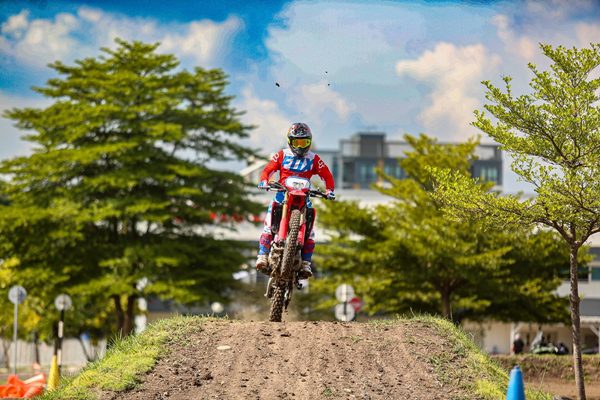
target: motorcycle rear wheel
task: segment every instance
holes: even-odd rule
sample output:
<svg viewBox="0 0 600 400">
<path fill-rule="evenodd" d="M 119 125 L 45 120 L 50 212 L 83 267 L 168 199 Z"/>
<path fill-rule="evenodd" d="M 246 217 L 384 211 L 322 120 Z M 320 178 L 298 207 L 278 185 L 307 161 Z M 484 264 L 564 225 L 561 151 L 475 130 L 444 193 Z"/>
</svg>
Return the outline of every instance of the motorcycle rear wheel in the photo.
<svg viewBox="0 0 600 400">
<path fill-rule="evenodd" d="M 274 289 L 274 293 L 271 299 L 272 302 L 271 305 L 269 321 L 272 322 L 282 322 L 282 317 L 284 305 L 285 287 L 284 285 L 279 285 Z"/>
</svg>

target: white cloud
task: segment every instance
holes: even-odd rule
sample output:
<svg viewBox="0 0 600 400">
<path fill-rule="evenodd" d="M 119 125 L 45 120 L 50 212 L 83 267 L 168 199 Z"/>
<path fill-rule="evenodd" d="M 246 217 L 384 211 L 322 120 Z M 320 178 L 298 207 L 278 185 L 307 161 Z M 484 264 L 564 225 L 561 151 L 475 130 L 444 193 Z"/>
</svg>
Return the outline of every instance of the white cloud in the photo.
<svg viewBox="0 0 600 400">
<path fill-rule="evenodd" d="M 70 36 L 79 26 L 79 22 L 76 17 L 68 13 L 57 14 L 54 19 L 39 19 L 29 20 L 29 14 L 26 10 L 11 17 L 2 25 L 2 39 L 0 47 L 0 53 L 13 58 L 24 64 L 42 67 L 48 63 L 68 56 L 78 43 Z"/>
<path fill-rule="evenodd" d="M 568 47 L 574 46 L 579 47 L 589 46 L 589 42 L 598 42 L 600 35 L 600 24 L 597 19 L 593 22 L 585 22 L 581 20 L 600 11 L 598 3 L 591 0 L 527 0 L 523 8 L 510 7 L 492 18 L 491 22 L 496 28 L 497 35 L 503 44 L 505 52 L 510 55 L 518 55 L 522 61 L 548 66 L 548 62 L 539 49 L 539 43 L 550 44 L 554 46 L 562 45 Z"/>
<path fill-rule="evenodd" d="M 434 49 L 424 52 L 417 60 L 401 60 L 396 65 L 396 70 L 399 76 L 406 75 L 432 85 L 432 90 L 430 95 L 431 103 L 420 113 L 419 118 L 426 129 L 426 133 L 446 138 L 450 137 L 456 140 L 463 140 L 478 132 L 468 124 L 473 120 L 473 111 L 481 106 L 480 94 L 481 90 L 480 81 L 488 77 L 496 69 L 500 62 L 500 57 L 489 52 L 482 44 L 458 47 L 450 43 L 441 42 L 436 45 Z"/>
<path fill-rule="evenodd" d="M 19 63 L 29 67 L 40 68 L 58 59 L 69 62 L 75 59 L 97 54 L 99 47 L 105 46 L 114 47 L 114 39 L 118 37 L 127 40 L 142 40 L 146 42 L 162 42 L 159 50 L 174 53 L 184 61 L 194 65 L 200 64 L 205 67 L 213 67 L 217 65 L 228 50 L 231 38 L 244 25 L 239 18 L 231 16 L 223 22 L 217 23 L 209 20 L 193 21 L 186 23 L 160 24 L 155 19 L 133 18 L 84 6 L 79 8 L 76 14 L 64 13 L 58 14 L 52 19 L 30 19 L 27 9 L 12 16 L 2 25 L 2 33 L 0 37 L 0 55 L 9 56 Z"/>
<path fill-rule="evenodd" d="M 255 125 L 257 128 L 251 131 L 250 140 L 252 146 L 258 146 L 266 152 L 275 151 L 285 144 L 285 134 L 291 124 L 290 119 L 283 112 L 275 101 L 260 98 L 255 95 L 251 87 L 247 86 L 242 90 L 241 100 L 236 105 L 238 109 L 247 111 L 242 117 L 242 121 L 246 124 Z"/>
<path fill-rule="evenodd" d="M 198 64 L 205 65 L 218 57 L 219 50 L 226 46 L 233 34 L 238 31 L 242 25 L 242 21 L 235 17 L 231 17 L 220 24 L 207 20 L 191 22 L 184 30 L 182 34 L 167 34 L 161 41 L 162 44 L 161 49 L 167 52 L 174 52 L 181 56 L 188 56 L 193 58 Z"/>
<path fill-rule="evenodd" d="M 102 18 L 104 14 L 102 11 L 84 6 L 79 8 L 77 12 L 79 16 L 80 17 L 84 20 L 92 22 L 97 22 Z"/>
<path fill-rule="evenodd" d="M 271 53 L 273 64 L 271 70 L 275 77 L 280 81 L 295 85 L 304 84 L 310 79 L 310 83 L 319 82 L 325 78 L 335 81 L 338 85 L 359 80 L 363 82 L 380 83 L 393 75 L 393 69 L 385 67 L 392 65 L 398 51 L 402 50 L 412 39 L 425 35 L 424 17 L 409 7 L 383 3 L 369 4 L 329 1 L 331 2 L 292 2 L 279 16 L 286 24 L 275 24 L 270 28 L 266 44 Z"/>
<path fill-rule="evenodd" d="M 368 126 L 377 125 L 379 129 L 395 125 L 404 119 L 404 113 L 410 113 L 417 102 L 409 98 L 414 91 L 411 87 L 404 91 L 394 71 L 395 62 L 409 47 L 412 52 L 423 44 L 426 33 L 426 18 L 412 6 L 387 3 L 366 4 L 330 1 L 326 2 L 294 2 L 285 7 L 273 25 L 268 30 L 268 36 L 265 43 L 270 55 L 268 73 L 271 82 L 278 82 L 282 85 L 275 96 L 281 96 L 281 105 L 295 121 L 303 121 L 310 125 L 322 148 L 337 148 L 339 138 L 347 136 Z M 261 88 L 259 80 L 255 87 Z"/>
<path fill-rule="evenodd" d="M 322 81 L 319 83 L 302 85 L 299 89 L 300 96 L 293 96 L 290 100 L 301 114 L 310 115 L 312 119 L 317 119 L 325 112 L 332 111 L 342 120 L 346 120 L 352 111 L 356 109 L 355 104 L 349 104 L 340 93 L 333 90 L 329 87 L 326 81 Z"/>
<path fill-rule="evenodd" d="M 512 29 L 509 17 L 505 15 L 500 14 L 492 17 L 492 24 L 496 26 L 498 37 L 501 39 L 505 46 L 505 50 L 510 53 L 517 55 L 526 61 L 532 61 L 538 52 L 538 47 L 536 42 L 530 38 L 525 36 L 520 36 Z"/>
<path fill-rule="evenodd" d="M 29 14 L 29 10 L 22 10 L 20 13 L 9 17 L 7 21 L 3 24 L 1 29 L 2 33 L 10 35 L 19 38 L 24 30 L 26 29 L 29 23 L 28 18 Z"/>
</svg>

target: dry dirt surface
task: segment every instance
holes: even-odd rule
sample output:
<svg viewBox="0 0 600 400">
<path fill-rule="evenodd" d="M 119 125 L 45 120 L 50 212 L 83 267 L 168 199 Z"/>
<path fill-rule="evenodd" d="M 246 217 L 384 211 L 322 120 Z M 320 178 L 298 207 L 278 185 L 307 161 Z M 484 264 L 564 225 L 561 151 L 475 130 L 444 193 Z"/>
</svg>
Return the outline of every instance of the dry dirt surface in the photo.
<svg viewBox="0 0 600 400">
<path fill-rule="evenodd" d="M 425 399 L 429 400 L 459 398 L 465 398 L 460 389 L 440 383 L 427 359 L 429 354 L 444 350 L 440 338 L 427 329 L 419 329 L 418 324 L 396 324 L 388 326 L 368 324 L 324 322 L 294 322 L 282 323 L 225 321 L 206 323 L 182 342 L 171 346 L 168 353 L 162 358 L 137 389 L 113 396 L 112 400 L 129 399 L 221 399 L 225 400 L 246 399 Z"/>
</svg>

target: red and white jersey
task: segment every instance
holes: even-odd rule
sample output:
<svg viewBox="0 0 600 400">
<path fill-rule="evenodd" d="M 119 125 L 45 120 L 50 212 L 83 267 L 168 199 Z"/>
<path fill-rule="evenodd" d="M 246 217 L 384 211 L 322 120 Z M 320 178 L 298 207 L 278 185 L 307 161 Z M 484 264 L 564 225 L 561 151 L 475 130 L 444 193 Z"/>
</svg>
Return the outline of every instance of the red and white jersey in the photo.
<svg viewBox="0 0 600 400">
<path fill-rule="evenodd" d="M 280 177 L 279 182 L 283 183 L 286 178 L 290 176 L 299 176 L 309 179 L 316 174 L 321 177 L 325 183 L 326 189 L 334 190 L 334 179 L 328 167 L 320 157 L 312 151 L 308 151 L 303 157 L 298 157 L 289 149 L 282 149 L 273 156 L 262 172 L 260 177 L 260 181 L 267 181 L 272 174 L 278 171 L 280 172 Z"/>
</svg>

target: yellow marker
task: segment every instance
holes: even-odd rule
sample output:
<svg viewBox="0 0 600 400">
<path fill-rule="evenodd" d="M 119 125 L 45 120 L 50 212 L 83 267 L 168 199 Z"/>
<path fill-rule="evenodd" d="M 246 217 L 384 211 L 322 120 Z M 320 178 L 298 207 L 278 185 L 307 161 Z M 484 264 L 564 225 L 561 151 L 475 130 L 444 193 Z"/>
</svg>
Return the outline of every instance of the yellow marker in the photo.
<svg viewBox="0 0 600 400">
<path fill-rule="evenodd" d="M 47 390 L 50 391 L 57 389 L 59 385 L 60 377 L 57 359 L 58 358 L 55 354 L 52 358 L 49 376 L 47 386 Z"/>
</svg>

